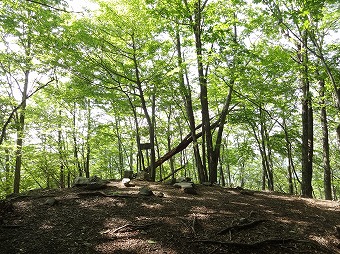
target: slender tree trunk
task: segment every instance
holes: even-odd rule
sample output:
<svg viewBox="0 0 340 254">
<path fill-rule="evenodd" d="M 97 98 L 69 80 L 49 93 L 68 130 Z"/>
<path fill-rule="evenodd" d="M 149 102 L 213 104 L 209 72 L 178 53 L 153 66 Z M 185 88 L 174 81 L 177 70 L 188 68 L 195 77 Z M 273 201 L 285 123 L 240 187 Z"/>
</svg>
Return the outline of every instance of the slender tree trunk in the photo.
<svg viewBox="0 0 340 254">
<path fill-rule="evenodd" d="M 6 195 L 11 193 L 11 168 L 10 163 L 11 165 L 10 155 L 10 151 L 8 147 L 6 145 L 5 147 L 5 181 L 5 191 Z M 6 131 L 4 134 L 4 140 L 6 140 Z"/>
<path fill-rule="evenodd" d="M 298 45 L 298 58 L 300 62 L 301 68 L 300 74 L 301 76 L 301 82 L 303 95 L 302 104 L 302 183 L 301 187 L 303 196 L 306 197 L 312 198 L 313 196 L 312 182 L 313 170 L 313 112 L 311 98 L 310 88 L 308 74 L 309 74 L 308 61 L 308 53 L 306 48 L 307 42 L 307 38 L 304 33 L 303 39 L 303 43 Z"/>
<path fill-rule="evenodd" d="M 74 103 L 73 120 L 73 147 L 74 163 L 78 172 L 79 177 L 80 176 L 83 176 L 83 172 L 80 163 L 78 153 L 77 133 L 76 130 L 76 103 Z"/>
<path fill-rule="evenodd" d="M 64 170 L 65 168 L 64 163 L 63 152 L 62 135 L 62 129 L 61 122 L 62 112 L 63 111 L 59 110 L 59 118 L 60 118 L 58 122 L 58 146 L 60 171 L 60 175 L 59 184 L 60 188 L 65 188 L 65 175 Z"/>
<path fill-rule="evenodd" d="M 321 121 L 323 137 L 322 136 L 323 150 L 323 157 L 324 179 L 324 187 L 325 199 L 328 200 L 332 200 L 332 177 L 330 163 L 329 144 L 327 114 L 324 96 L 325 96 L 325 83 L 323 79 L 321 78 L 319 74 L 318 74 L 320 89 L 320 94 L 321 102 L 320 100 L 321 108 Z"/>
<path fill-rule="evenodd" d="M 90 161 L 91 149 L 90 145 L 91 127 L 91 103 L 89 98 L 87 101 L 87 126 L 86 145 L 86 152 L 84 169 L 85 173 L 85 175 L 88 179 L 90 176 Z"/>
<path fill-rule="evenodd" d="M 229 92 L 223 108 L 221 114 L 220 112 L 219 126 L 217 134 L 215 143 L 215 147 L 213 151 L 212 171 L 214 172 L 217 171 L 218 162 L 220 157 L 220 153 L 222 141 L 222 137 L 224 128 L 224 123 L 225 125 L 226 118 L 229 112 L 229 108 L 232 96 L 232 95 L 234 80 L 231 81 L 231 85 L 229 88 Z"/>
<path fill-rule="evenodd" d="M 21 172 L 22 160 L 22 156 L 23 140 L 25 124 L 25 114 L 26 108 L 27 94 L 29 81 L 29 77 L 30 71 L 26 70 L 24 74 L 25 75 L 24 84 L 24 88 L 22 92 L 22 104 L 21 111 L 19 114 L 19 120 L 17 124 L 17 132 L 16 153 L 16 158 L 14 174 L 14 193 L 19 193 L 20 189 Z"/>
<path fill-rule="evenodd" d="M 292 172 L 294 171 L 295 173 L 294 161 L 293 163 L 292 153 L 292 149 L 288 134 L 287 130 L 286 121 L 284 117 L 283 120 L 283 124 L 285 136 L 285 141 L 287 153 L 288 163 L 288 169 L 287 167 L 288 173 L 288 180 L 289 192 L 290 194 L 294 194 L 293 176 Z"/>
<path fill-rule="evenodd" d="M 137 59 L 136 50 L 135 39 L 133 35 L 132 38 L 132 45 L 134 53 L 133 54 L 133 59 L 135 71 L 136 83 L 139 93 L 139 97 L 141 101 L 141 105 L 146 119 L 148 124 L 149 132 L 149 140 L 151 145 L 150 156 L 150 164 L 148 167 L 150 175 L 150 179 L 151 181 L 155 181 L 156 174 L 155 159 L 155 134 L 154 121 L 155 117 L 154 114 L 150 116 L 147 105 L 145 99 L 144 92 L 142 87 L 142 83 L 140 77 L 139 67 Z M 152 113 L 154 113 L 155 109 L 155 96 L 153 93 L 152 100 Z"/>
<path fill-rule="evenodd" d="M 169 109 L 167 116 L 167 150 L 170 151 L 171 149 L 171 142 L 172 138 L 171 131 L 171 119 L 172 111 L 172 107 L 170 104 Z M 174 163 L 174 159 L 170 157 L 169 162 L 171 173 L 174 173 L 175 169 Z M 160 174 L 160 179 L 162 179 L 162 174 Z M 158 157 L 160 157 L 160 155 L 158 152 Z"/>
</svg>

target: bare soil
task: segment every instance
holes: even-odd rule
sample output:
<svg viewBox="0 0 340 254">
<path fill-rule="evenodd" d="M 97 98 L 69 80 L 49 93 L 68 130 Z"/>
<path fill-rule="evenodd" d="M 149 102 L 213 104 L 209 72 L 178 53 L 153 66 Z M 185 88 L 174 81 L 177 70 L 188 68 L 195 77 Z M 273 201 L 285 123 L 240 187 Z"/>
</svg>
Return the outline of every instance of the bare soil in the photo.
<svg viewBox="0 0 340 254">
<path fill-rule="evenodd" d="M 30 253 L 34 254 L 45 253 L 71 254 L 76 253 L 128 253 L 135 254 L 156 253 L 177 254 L 204 253 L 208 254 L 221 253 L 340 253 L 340 202 L 317 200 L 266 192 L 255 192 L 237 189 L 229 189 L 216 186 L 196 186 L 198 195 L 187 194 L 180 190 L 164 184 L 135 181 L 135 187 L 125 187 L 119 182 L 111 181 L 106 189 L 99 191 L 91 191 L 78 188 L 51 190 L 37 190 L 29 192 L 24 195 L 2 201 L 0 208 L 0 253 Z M 141 186 L 148 186 L 153 192 L 154 196 L 143 196 L 138 194 Z"/>
</svg>

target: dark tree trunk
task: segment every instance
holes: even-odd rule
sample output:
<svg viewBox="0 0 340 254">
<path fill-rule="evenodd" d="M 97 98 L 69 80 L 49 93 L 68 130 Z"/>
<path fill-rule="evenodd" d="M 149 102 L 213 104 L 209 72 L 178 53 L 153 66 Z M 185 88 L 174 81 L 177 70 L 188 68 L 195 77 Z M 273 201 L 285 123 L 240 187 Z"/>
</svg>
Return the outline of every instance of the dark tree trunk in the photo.
<svg viewBox="0 0 340 254">
<path fill-rule="evenodd" d="M 308 74 L 309 74 L 308 61 L 308 53 L 306 48 L 307 42 L 307 38 L 304 34 L 303 43 L 298 45 L 298 57 L 301 67 L 300 76 L 301 74 L 301 81 L 303 97 L 302 100 L 302 181 L 301 188 L 303 197 L 313 198 L 312 180 L 313 172 L 313 113 L 310 89 Z"/>
</svg>

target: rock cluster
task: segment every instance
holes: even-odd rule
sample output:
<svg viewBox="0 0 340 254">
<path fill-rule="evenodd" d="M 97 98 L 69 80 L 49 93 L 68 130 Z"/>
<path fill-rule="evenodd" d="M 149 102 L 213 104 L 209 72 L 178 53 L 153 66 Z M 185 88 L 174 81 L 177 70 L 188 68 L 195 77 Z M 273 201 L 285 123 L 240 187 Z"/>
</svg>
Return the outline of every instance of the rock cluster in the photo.
<svg viewBox="0 0 340 254">
<path fill-rule="evenodd" d="M 186 177 L 181 177 L 177 179 L 176 178 L 176 183 L 173 184 L 174 187 L 182 189 L 185 193 L 190 194 L 196 195 L 197 193 L 194 183 L 192 182 L 190 178 Z"/>
<path fill-rule="evenodd" d="M 75 178 L 73 186 L 76 187 L 83 187 L 90 190 L 97 190 L 106 188 L 107 186 L 108 181 L 104 180 L 97 176 L 94 176 L 89 178 L 83 177 L 77 177 Z"/>
</svg>

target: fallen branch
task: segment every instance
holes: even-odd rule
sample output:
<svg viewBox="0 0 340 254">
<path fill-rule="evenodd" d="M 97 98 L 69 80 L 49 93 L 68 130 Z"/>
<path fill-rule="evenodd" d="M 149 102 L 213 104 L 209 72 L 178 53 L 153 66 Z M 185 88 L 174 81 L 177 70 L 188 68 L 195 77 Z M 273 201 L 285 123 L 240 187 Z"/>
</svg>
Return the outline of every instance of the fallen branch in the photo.
<svg viewBox="0 0 340 254">
<path fill-rule="evenodd" d="M 239 224 L 232 226 L 226 228 L 218 232 L 217 235 L 222 235 L 227 233 L 231 231 L 235 231 L 242 230 L 254 227 L 263 222 L 268 221 L 263 219 L 262 220 L 258 220 L 245 224 Z"/>
</svg>

